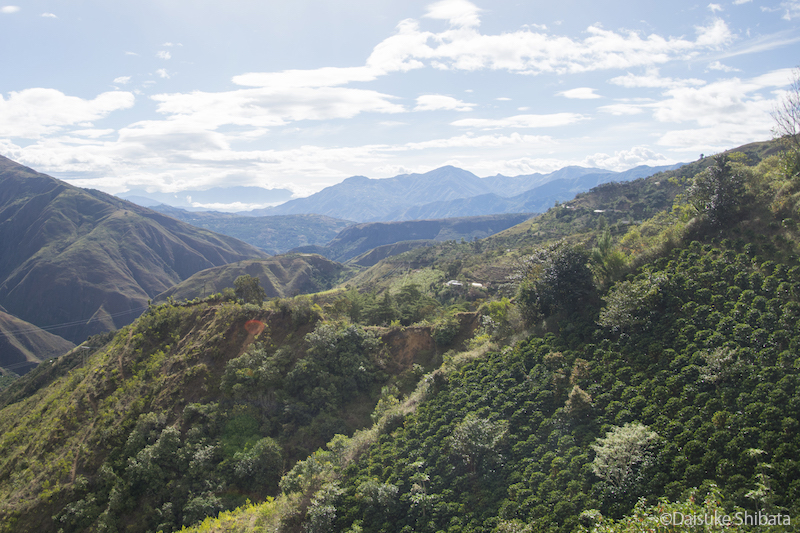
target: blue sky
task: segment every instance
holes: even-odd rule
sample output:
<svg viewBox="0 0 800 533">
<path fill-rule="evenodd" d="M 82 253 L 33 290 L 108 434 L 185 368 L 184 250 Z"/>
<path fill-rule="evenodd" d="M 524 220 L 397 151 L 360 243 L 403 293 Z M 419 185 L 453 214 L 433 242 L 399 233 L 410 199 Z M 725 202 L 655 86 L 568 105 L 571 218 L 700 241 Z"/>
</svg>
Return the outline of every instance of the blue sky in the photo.
<svg viewBox="0 0 800 533">
<path fill-rule="evenodd" d="M 571 164 L 615 170 L 693 160 L 700 156 L 771 137 L 771 111 L 792 80 L 792 69 L 800 63 L 800 0 L 776 1 L 745 0 L 705 3 L 560 0 L 547 2 L 441 0 L 437 2 L 370 0 L 217 1 L 203 0 L 36 0 L 0 6 L 0 154 L 77 185 L 117 193 L 136 188 L 168 192 L 231 185 L 289 188 L 301 197 L 353 175 L 381 178 L 453 164 L 482 176 L 548 172 Z"/>
</svg>

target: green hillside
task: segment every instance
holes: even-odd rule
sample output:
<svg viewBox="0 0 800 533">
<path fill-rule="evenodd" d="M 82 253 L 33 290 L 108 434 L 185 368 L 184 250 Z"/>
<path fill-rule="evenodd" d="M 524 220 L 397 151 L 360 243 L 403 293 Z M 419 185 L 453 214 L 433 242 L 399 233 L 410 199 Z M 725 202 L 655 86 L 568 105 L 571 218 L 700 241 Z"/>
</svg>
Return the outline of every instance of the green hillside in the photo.
<svg viewBox="0 0 800 533">
<path fill-rule="evenodd" d="M 774 145 L 765 144 L 623 185 L 605 185 L 491 238 L 418 248 L 381 261 L 327 292 L 244 305 L 229 291 L 184 303 L 159 305 L 113 336 L 91 338 L 90 347 L 38 367 L 0 394 L 0 531 L 190 531 L 194 532 L 521 531 L 645 531 L 661 508 L 797 515 L 800 486 L 798 425 L 800 322 L 800 180 L 794 155 L 768 156 Z"/>
<path fill-rule="evenodd" d="M 201 271 L 157 296 L 155 302 L 163 302 L 170 298 L 178 301 L 203 297 L 234 287 L 235 278 L 244 275 L 248 275 L 258 278 L 268 298 L 283 297 L 320 292 L 330 289 L 344 278 L 350 277 L 353 269 L 320 256 L 311 254 L 287 254 L 264 259 L 258 259 L 238 262 Z"/>
<path fill-rule="evenodd" d="M 203 230 L 98 191 L 81 189 L 0 157 L 0 265 L 0 303 L 10 314 L 41 327 L 69 325 L 58 330 L 59 335 L 72 342 L 82 342 L 88 335 L 120 327 L 131 322 L 147 307 L 147 300 L 202 269 L 250 258 L 267 257 L 264 253 L 242 242 Z"/>
<path fill-rule="evenodd" d="M 658 520 L 658 509 L 777 514 L 795 517 L 800 487 L 798 424 L 800 276 L 797 218 L 800 186 L 792 157 L 771 157 L 754 167 L 734 161 L 704 162 L 706 168 L 670 209 L 624 229 L 608 248 L 600 231 L 577 234 L 594 249 L 570 245 L 570 241 L 542 246 L 522 273 L 516 305 L 521 317 L 497 304 L 484 308 L 483 327 L 472 346 L 485 339 L 484 348 L 446 357 L 442 367 L 424 379 L 415 393 L 385 412 L 373 430 L 335 441 L 294 467 L 282 480 L 280 498 L 211 520 L 191 531 L 246 531 L 273 526 L 282 531 L 570 531 L 602 525 L 604 531 L 642 531 Z M 530 334 L 520 342 L 508 343 L 509 328 L 527 317 Z M 558 213 L 574 211 L 560 206 L 541 219 L 543 229 L 558 229 Z M 602 199 L 590 193 L 575 201 L 596 206 Z M 581 299 L 563 298 L 582 287 Z M 645 179 L 637 187 L 655 186 Z M 599 224 L 601 232 L 615 225 Z"/>
<path fill-rule="evenodd" d="M 370 423 L 370 414 L 384 387 L 413 387 L 417 377 L 433 367 L 439 347 L 430 327 L 399 329 L 366 329 L 337 320 L 309 299 L 275 300 L 268 306 L 221 301 L 218 294 L 205 302 L 153 307 L 135 323 L 115 333 L 90 338 L 85 345 L 51 363 L 47 361 L 0 393 L 0 531 L 172 531 L 226 509 L 275 494 L 281 474 L 339 432 L 348 434 Z M 455 326 L 456 336 L 440 348 L 446 348 L 475 327 L 466 314 Z"/>
</svg>

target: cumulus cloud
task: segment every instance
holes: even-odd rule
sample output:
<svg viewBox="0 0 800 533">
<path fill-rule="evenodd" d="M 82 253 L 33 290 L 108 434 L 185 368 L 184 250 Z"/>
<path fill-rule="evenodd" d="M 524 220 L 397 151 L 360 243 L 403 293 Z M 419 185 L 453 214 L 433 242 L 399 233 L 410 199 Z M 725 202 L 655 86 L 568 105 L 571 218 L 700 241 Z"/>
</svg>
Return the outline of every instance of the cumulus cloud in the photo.
<svg viewBox="0 0 800 533">
<path fill-rule="evenodd" d="M 792 79 L 791 69 L 781 69 L 747 80 L 736 78 L 722 80 L 697 88 L 683 87 L 666 91 L 664 100 L 653 105 L 654 117 L 660 122 L 693 123 L 697 126 L 691 130 L 671 131 L 660 138 L 659 144 L 678 147 L 693 146 L 715 147 L 724 144 L 731 145 L 769 136 L 772 125 L 770 113 L 777 103 L 776 89 L 789 85 Z"/>
<path fill-rule="evenodd" d="M 0 13 L 7 14 L 12 14 L 20 11 L 20 6 L 9 5 L 7 6 L 0 7 Z"/>
<path fill-rule="evenodd" d="M 163 68 L 156 70 L 156 74 L 160 77 L 165 79 L 169 79 L 171 77 L 170 76 L 167 70 Z"/>
<path fill-rule="evenodd" d="M 527 114 L 498 119 L 482 119 L 478 118 L 470 119 L 462 119 L 450 123 L 455 126 L 468 127 L 473 127 L 486 129 L 507 128 L 529 128 L 552 127 L 567 125 L 575 123 L 588 118 L 580 114 L 572 113 L 554 113 L 556 114 L 539 115 Z"/>
<path fill-rule="evenodd" d="M 707 7 L 713 13 L 715 13 L 723 10 L 722 6 L 719 4 L 714 3 L 710 3 Z"/>
<path fill-rule="evenodd" d="M 56 132 L 66 126 L 84 124 L 104 117 L 114 111 L 132 107 L 134 103 L 134 94 L 127 92 L 117 91 L 102 93 L 92 100 L 88 100 L 66 95 L 54 89 L 34 88 L 10 93 L 7 99 L 0 95 L 0 135 L 9 137 L 36 138 L 42 135 Z"/>
<path fill-rule="evenodd" d="M 48 12 L 46 12 L 41 14 L 41 17 L 48 18 L 58 18 L 55 14 Z"/>
<path fill-rule="evenodd" d="M 465 111 L 470 111 L 474 108 L 475 104 L 467 103 L 452 97 L 443 95 L 421 95 L 416 100 L 417 104 L 413 111 L 429 111 L 442 110 Z"/>
<path fill-rule="evenodd" d="M 482 10 L 467 0 L 442 0 L 429 6 L 427 12 L 424 16 L 428 18 L 443 20 L 447 20 L 451 26 L 460 27 L 474 27 L 479 26 L 480 22 L 479 14 Z"/>
<path fill-rule="evenodd" d="M 588 156 L 583 160 L 582 165 L 607 169 L 617 171 L 624 171 L 642 165 L 656 166 L 674 163 L 677 161 L 669 159 L 665 155 L 658 153 L 647 147 L 639 146 L 628 150 L 616 151 L 613 156 L 603 153 L 598 153 Z"/>
<path fill-rule="evenodd" d="M 560 92 L 558 95 L 563 96 L 570 99 L 592 99 L 601 98 L 601 96 L 596 94 L 593 88 L 585 87 L 581 87 Z"/>
<path fill-rule="evenodd" d="M 159 51 L 156 53 L 156 57 L 163 60 L 167 60 L 171 59 L 171 53 L 168 51 Z"/>
<path fill-rule="evenodd" d="M 131 79 L 131 76 L 121 76 L 114 79 L 113 82 L 119 84 L 123 85 L 129 83 Z"/>
<path fill-rule="evenodd" d="M 173 120 L 178 119 L 201 127 L 213 129 L 225 124 L 243 125 L 259 127 L 271 127 L 285 124 L 290 121 L 340 119 L 353 117 L 363 112 L 396 113 L 405 111 L 404 107 L 392 102 L 394 97 L 374 91 L 335 87 L 324 87 L 318 88 L 268 87 L 216 93 L 200 92 L 155 95 L 151 97 L 158 102 L 158 111 Z"/>
<path fill-rule="evenodd" d="M 234 83 L 245 86 L 319 87 L 344 85 L 353 82 L 367 82 L 393 72 L 405 72 L 427 66 L 439 69 L 473 71 L 484 69 L 503 70 L 525 74 L 558 73 L 575 73 L 608 69 L 621 69 L 653 66 L 677 59 L 689 59 L 708 49 L 716 49 L 734 40 L 731 31 L 722 19 L 715 19 L 707 26 L 696 27 L 696 40 L 661 36 L 654 34 L 644 36 L 637 32 L 613 32 L 593 25 L 586 29 L 587 37 L 581 40 L 526 29 L 514 32 L 491 35 L 481 34 L 478 30 L 480 9 L 466 0 L 444 0 L 430 6 L 425 17 L 448 20 L 452 27 L 439 33 L 421 30 L 418 20 L 406 19 L 399 23 L 394 34 L 375 46 L 364 66 L 348 67 L 328 67 L 312 70 L 293 70 L 263 73 L 247 73 L 233 78 Z"/>
</svg>

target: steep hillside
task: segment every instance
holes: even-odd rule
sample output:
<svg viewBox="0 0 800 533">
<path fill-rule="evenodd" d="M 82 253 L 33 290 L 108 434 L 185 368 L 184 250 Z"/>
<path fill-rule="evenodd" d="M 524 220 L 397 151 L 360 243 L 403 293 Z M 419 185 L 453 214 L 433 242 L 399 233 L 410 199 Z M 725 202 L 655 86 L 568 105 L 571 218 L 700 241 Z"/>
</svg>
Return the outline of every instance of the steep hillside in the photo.
<svg viewBox="0 0 800 533">
<path fill-rule="evenodd" d="M 52 363 L 47 361 L 0 393 L 0 532 L 173 531 L 231 507 L 277 494 L 279 476 L 337 433 L 349 434 L 367 424 L 384 387 L 412 389 L 420 375 L 441 360 L 436 354 L 469 335 L 475 326 L 474 315 L 461 315 L 449 343 L 439 344 L 431 327 L 367 329 L 339 321 L 325 320 L 323 310 L 308 298 L 274 301 L 267 307 L 210 301 L 181 306 L 159 305 L 114 335 L 91 337 L 85 350 L 76 350 Z"/>
<path fill-rule="evenodd" d="M 242 261 L 208 269 L 199 272 L 157 296 L 155 302 L 162 302 L 170 298 L 179 301 L 186 299 L 202 298 L 234 286 L 234 279 L 245 274 L 258 278 L 268 298 L 291 296 L 325 291 L 351 275 L 352 269 L 318 255 L 293 253 L 264 259 Z"/>
<path fill-rule="evenodd" d="M 196 226 L 233 237 L 256 247 L 272 255 L 277 255 L 298 247 L 327 244 L 343 229 L 353 224 L 353 222 L 320 215 L 281 215 L 257 217 L 225 213 L 201 211 L 188 211 L 161 204 L 151 209 Z"/>
<path fill-rule="evenodd" d="M 88 335 L 128 324 L 146 308 L 147 300 L 200 270 L 248 258 L 267 257 L 264 253 L 242 242 L 203 230 L 97 191 L 80 189 L 17 164 L 7 158 L 0 158 L 0 264 L 0 302 L 9 313 L 40 327 L 71 324 L 59 331 L 60 336 L 79 343 Z"/>
<path fill-rule="evenodd" d="M 58 357 L 72 349 L 75 345 L 63 338 L 50 332 L 41 329 L 32 324 L 19 319 L 0 310 L 0 370 L 23 374 L 47 358 Z"/>
<path fill-rule="evenodd" d="M 423 240 L 440 241 L 465 239 L 470 241 L 483 238 L 497 233 L 528 219 L 532 215 L 525 213 L 517 213 L 509 215 L 498 215 L 432 220 L 421 220 L 401 222 L 377 222 L 353 225 L 343 230 L 324 247 L 300 248 L 296 251 L 306 251 L 318 253 L 337 261 L 346 261 L 378 247 L 406 241 L 419 241 Z"/>
<path fill-rule="evenodd" d="M 743 165 L 741 157 L 715 159 L 712 167 L 693 176 L 692 185 L 672 208 L 626 228 L 620 238 L 607 239 L 609 226 L 602 224 L 594 234 L 595 248 L 587 250 L 567 239 L 542 245 L 519 265 L 514 304 L 501 300 L 485 306 L 475 346 L 483 339 L 487 343 L 465 354 L 452 354 L 405 399 L 399 396 L 370 431 L 333 441 L 293 468 L 281 481 L 282 494 L 277 500 L 245 508 L 190 531 L 247 531 L 247 523 L 279 531 L 331 532 L 452 531 L 466 532 L 675 531 L 693 531 L 686 523 L 665 527 L 663 512 L 713 510 L 732 517 L 766 515 L 783 526 L 800 512 L 798 413 L 800 406 L 800 268 L 799 181 L 795 172 L 800 157 L 766 158 L 758 166 Z M 522 342 L 511 342 L 508 331 L 521 316 L 529 330 Z M 655 195 L 628 192 L 620 207 L 636 196 L 659 198 L 656 182 L 641 181 Z M 733 524 L 732 531 L 764 530 Z M 612 201 L 613 194 L 592 201 Z M 552 213 L 571 212 L 561 206 Z"/>
</svg>

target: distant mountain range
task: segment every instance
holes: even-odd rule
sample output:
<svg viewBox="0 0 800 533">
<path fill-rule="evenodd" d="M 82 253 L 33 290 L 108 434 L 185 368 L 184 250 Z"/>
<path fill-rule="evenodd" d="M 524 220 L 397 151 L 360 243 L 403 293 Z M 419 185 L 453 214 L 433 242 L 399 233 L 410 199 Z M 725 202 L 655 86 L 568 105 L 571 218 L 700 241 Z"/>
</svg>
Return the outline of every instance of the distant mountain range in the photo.
<svg viewBox="0 0 800 533">
<path fill-rule="evenodd" d="M 117 195 L 144 207 L 152 207 L 163 204 L 183 208 L 190 211 L 214 209 L 213 207 L 198 207 L 198 205 L 215 206 L 222 204 L 260 204 L 264 205 L 282 203 L 292 198 L 292 192 L 287 189 L 269 189 L 251 186 L 236 186 L 232 187 L 216 187 L 205 190 L 187 190 L 176 193 L 149 192 L 141 189 L 134 189 Z"/>
<path fill-rule="evenodd" d="M 572 166 L 547 174 L 540 173 L 511 177 L 500 175 L 481 178 L 470 172 L 449 165 L 423 174 L 407 174 L 385 179 L 372 179 L 362 176 L 354 176 L 307 197 L 290 200 L 280 205 L 238 213 L 247 216 L 304 215 L 312 214 L 360 222 L 396 221 L 450 218 L 526 212 L 543 212 L 557 201 L 565 201 L 600 184 L 612 181 L 627 181 L 678 168 L 680 164 L 656 167 L 641 166 L 622 172 Z M 232 187 L 224 195 L 215 191 L 216 203 L 229 202 L 247 203 L 253 192 L 240 197 Z M 141 191 L 130 191 L 122 195 L 134 201 Z M 184 199 L 187 195 L 196 198 L 198 191 L 187 191 L 178 195 Z M 181 207 L 166 198 L 164 204 Z"/>
<path fill-rule="evenodd" d="M 23 324 L 15 324 L 13 317 L 45 329 L 72 343 L 82 342 L 87 336 L 128 324 L 145 310 L 149 299 L 203 269 L 246 259 L 267 257 L 266 253 L 238 240 L 194 227 L 159 213 L 95 190 L 80 189 L 0 156 L 0 305 L 11 318 L 4 317 L 4 338 L 9 342 L 0 354 L 0 367 L 30 359 L 30 350 L 11 350 L 10 345 L 33 345 L 19 336 L 50 337 Z"/>
</svg>

